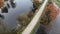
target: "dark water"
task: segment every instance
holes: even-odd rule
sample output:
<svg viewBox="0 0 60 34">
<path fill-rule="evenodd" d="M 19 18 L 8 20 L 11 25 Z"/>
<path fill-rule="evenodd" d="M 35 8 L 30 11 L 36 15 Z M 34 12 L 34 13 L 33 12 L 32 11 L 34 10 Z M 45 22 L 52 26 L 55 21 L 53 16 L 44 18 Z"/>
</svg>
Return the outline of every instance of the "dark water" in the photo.
<svg viewBox="0 0 60 34">
<path fill-rule="evenodd" d="M 17 24 L 17 22 L 16 17 L 20 14 L 27 12 L 30 10 L 32 10 L 30 9 L 34 6 L 32 6 L 32 2 L 29 0 L 14 0 L 16 7 L 14 8 L 13 9 L 9 2 L 8 3 L 10 6 L 10 8 L 8 8 L 8 13 L 1 13 L 1 12 L 0 10 L 0 14 L 4 16 L 4 19 L 6 23 L 7 23 L 9 27 L 14 28 L 16 28 Z M 6 1 L 5 5 L 7 3 Z M 7 7 L 7 6 L 6 5 L 6 7 Z"/>
</svg>

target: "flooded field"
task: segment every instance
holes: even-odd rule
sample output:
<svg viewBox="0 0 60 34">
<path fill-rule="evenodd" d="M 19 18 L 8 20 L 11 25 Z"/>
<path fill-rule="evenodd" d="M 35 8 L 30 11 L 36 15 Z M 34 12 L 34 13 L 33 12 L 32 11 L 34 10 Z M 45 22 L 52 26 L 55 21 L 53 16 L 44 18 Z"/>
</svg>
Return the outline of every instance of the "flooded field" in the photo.
<svg viewBox="0 0 60 34">
<path fill-rule="evenodd" d="M 32 2 L 29 0 L 13 0 L 9 1 L 11 0 L 6 0 L 4 3 L 4 8 L 3 6 L 1 10 L 0 8 L 0 14 L 3 15 L 5 23 L 9 26 L 7 27 L 16 28 L 17 24 L 17 22 L 16 17 L 21 14 L 24 13 L 28 12 L 30 10 L 32 10 L 30 9 L 34 6 L 32 6 Z"/>
</svg>

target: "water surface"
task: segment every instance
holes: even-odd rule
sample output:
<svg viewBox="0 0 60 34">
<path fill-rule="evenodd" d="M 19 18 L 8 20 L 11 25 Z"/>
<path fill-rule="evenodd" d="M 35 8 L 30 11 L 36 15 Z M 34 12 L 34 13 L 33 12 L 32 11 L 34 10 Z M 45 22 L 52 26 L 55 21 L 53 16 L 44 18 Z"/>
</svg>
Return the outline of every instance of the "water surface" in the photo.
<svg viewBox="0 0 60 34">
<path fill-rule="evenodd" d="M 17 22 L 16 17 L 20 14 L 27 12 L 30 10 L 32 10 L 30 9 L 34 6 L 32 6 L 32 2 L 29 0 L 14 0 L 14 2 L 16 6 L 15 8 L 12 8 L 9 2 L 7 2 L 4 4 L 8 3 L 10 6 L 10 8 L 8 8 L 8 13 L 1 13 L 1 10 L 0 13 L 1 14 L 4 16 L 4 19 L 6 23 L 7 23 L 9 27 L 14 28 L 16 28 L 17 24 Z M 8 7 L 6 5 L 4 6 Z"/>
</svg>

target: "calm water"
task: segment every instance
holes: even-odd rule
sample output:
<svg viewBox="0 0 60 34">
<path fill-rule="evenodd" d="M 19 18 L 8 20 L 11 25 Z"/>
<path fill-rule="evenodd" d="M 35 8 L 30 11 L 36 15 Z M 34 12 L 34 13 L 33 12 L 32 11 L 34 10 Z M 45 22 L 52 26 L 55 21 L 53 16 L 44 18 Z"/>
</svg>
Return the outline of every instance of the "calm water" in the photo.
<svg viewBox="0 0 60 34">
<path fill-rule="evenodd" d="M 34 6 L 32 6 L 32 2 L 29 0 L 14 0 L 14 1 L 16 5 L 16 7 L 14 8 L 10 7 L 8 10 L 8 13 L 1 13 L 1 10 L 0 13 L 1 14 L 5 17 L 4 18 L 5 22 L 7 23 L 9 27 L 14 28 L 16 28 L 17 24 L 17 22 L 16 17 L 20 14 L 27 12 L 30 10 L 32 10 L 30 9 Z M 11 6 L 10 3 L 9 5 Z M 9 3 L 9 2 L 8 1 L 8 3 Z"/>
</svg>

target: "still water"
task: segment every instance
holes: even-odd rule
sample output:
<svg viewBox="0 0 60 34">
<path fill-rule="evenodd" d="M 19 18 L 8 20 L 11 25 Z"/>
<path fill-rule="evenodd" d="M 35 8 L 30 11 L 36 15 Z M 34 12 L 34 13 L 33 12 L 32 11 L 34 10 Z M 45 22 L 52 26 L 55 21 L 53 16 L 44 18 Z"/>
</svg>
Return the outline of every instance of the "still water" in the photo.
<svg viewBox="0 0 60 34">
<path fill-rule="evenodd" d="M 4 16 L 5 23 L 9 24 L 8 25 L 8 27 L 15 28 L 16 28 L 17 24 L 18 24 L 16 18 L 18 15 L 29 11 L 29 9 L 30 11 L 33 6 L 33 3 L 29 0 L 14 0 L 16 6 L 14 7 L 16 8 L 11 8 L 13 7 L 8 8 L 8 13 L 1 13 L 1 12 L 0 10 L 0 14 Z M 7 3 L 11 6 L 9 2 L 4 3 L 6 4 Z M 6 7 L 7 7 L 7 6 L 6 5 Z"/>
</svg>

